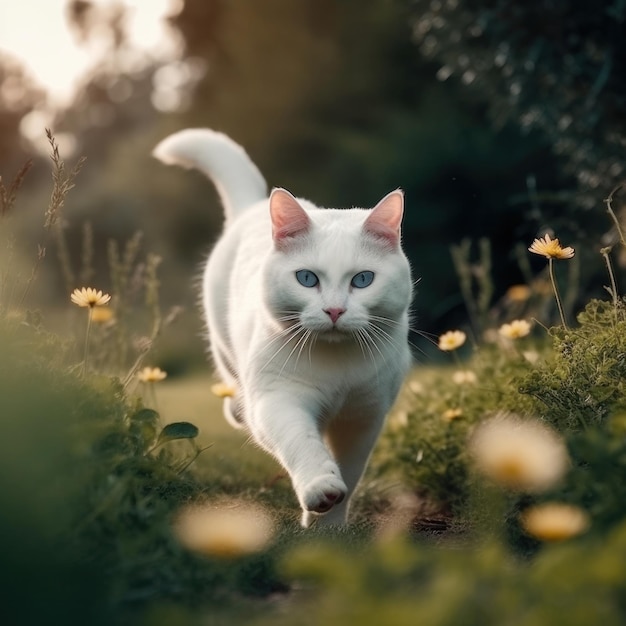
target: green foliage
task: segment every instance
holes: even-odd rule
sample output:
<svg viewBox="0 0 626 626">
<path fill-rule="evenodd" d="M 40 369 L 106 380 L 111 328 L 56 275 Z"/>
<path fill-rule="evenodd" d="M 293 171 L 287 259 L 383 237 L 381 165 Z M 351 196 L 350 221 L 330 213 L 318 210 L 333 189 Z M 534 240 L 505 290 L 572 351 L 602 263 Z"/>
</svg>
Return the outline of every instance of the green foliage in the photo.
<svg viewBox="0 0 626 626">
<path fill-rule="evenodd" d="M 626 311 L 622 302 L 616 308 L 612 303 L 592 300 L 578 317 L 579 327 L 568 331 L 554 329 L 554 357 L 550 367 L 537 370 L 523 382 L 522 391 L 534 397 L 542 403 L 544 418 L 563 431 L 574 431 L 594 425 L 602 425 L 616 408 L 624 408 L 626 364 Z"/>
<path fill-rule="evenodd" d="M 531 0 L 513 9 L 506 0 L 482 0 L 478 2 L 442 2 L 434 5 L 426 0 L 419 0 L 413 4 L 415 38 L 421 53 L 440 64 L 438 76 L 443 81 L 454 75 L 463 86 L 479 95 L 497 121 L 512 120 L 528 133 L 539 130 L 549 138 L 555 152 L 577 179 L 581 193 L 572 195 L 571 202 L 590 208 L 597 203 L 597 188 L 607 191 L 623 177 L 623 167 L 614 161 L 626 133 L 626 128 L 618 113 L 626 105 L 626 84 L 622 78 L 626 52 L 622 34 L 626 13 L 622 0 L 600 0 L 592 6 L 582 2 L 564 4 L 541 0 Z"/>
<path fill-rule="evenodd" d="M 487 417 L 503 411 L 538 418 L 550 424 L 566 438 L 576 467 L 566 491 L 570 500 L 583 504 L 592 498 L 593 485 L 604 492 L 614 482 L 615 468 L 623 466 L 621 436 L 624 430 L 624 382 L 626 374 L 626 321 L 624 305 L 593 300 L 578 317 L 579 325 L 574 329 L 552 328 L 552 349 L 544 345 L 540 354 L 533 355 L 526 338 L 518 340 L 514 347 L 501 344 L 477 348 L 471 358 L 463 367 L 475 375 L 476 383 L 454 383 L 452 370 L 437 370 L 420 375 L 418 370 L 409 384 L 374 459 L 374 476 L 397 480 L 404 484 L 425 489 L 429 496 L 458 512 L 463 511 L 472 490 L 466 441 L 473 427 Z M 622 508 L 612 497 L 601 506 Z M 446 412 L 452 409 L 462 413 L 452 419 L 446 419 Z M 573 488 L 578 480 L 582 481 L 579 489 Z M 538 359 L 533 365 L 527 358 Z"/>
<path fill-rule="evenodd" d="M 406 386 L 398 406 L 398 413 L 391 417 L 390 426 L 377 448 L 372 467 L 375 476 L 400 481 L 404 486 L 417 487 L 426 491 L 429 497 L 458 512 L 463 510 L 470 492 L 469 483 L 467 439 L 472 428 L 486 417 L 501 412 L 529 414 L 533 408 L 530 399 L 519 394 L 519 381 L 536 368 L 522 355 L 520 350 L 500 345 L 486 345 L 476 349 L 470 361 L 456 368 L 440 368 L 421 374 L 418 368 Z M 454 382 L 454 372 L 469 372 L 477 378 L 475 382 Z M 450 412 L 461 414 L 455 417 L 448 417 Z"/>
<path fill-rule="evenodd" d="M 530 563 L 517 562 L 496 542 L 490 541 L 476 549 L 434 548 L 397 539 L 375 543 L 368 550 L 352 549 L 333 543 L 303 546 L 292 551 L 284 562 L 286 574 L 308 589 L 312 583 L 316 591 L 298 592 L 297 623 L 302 625 L 328 623 L 340 626 L 357 623 L 365 626 L 381 624 L 410 625 L 418 623 L 457 626 L 511 623 L 523 626 L 549 626 L 560 623 L 583 626 L 600 621 L 611 626 L 623 623 L 623 607 L 620 599 L 626 590 L 623 563 L 626 556 L 626 524 L 621 524 L 606 536 L 584 542 L 548 548 Z M 263 624 L 294 624 L 294 613 L 275 613 L 254 623 Z"/>
<path fill-rule="evenodd" d="M 55 339 L 25 326 L 0 321 L 0 342 L 4 348 L 0 365 L 0 414 L 5 418 L 0 445 L 0 494 L 3 504 L 0 539 L 6 578 L 3 582 L 9 600 L 3 612 L 23 623 L 107 623 L 113 613 L 119 620 L 152 602 L 172 600 L 185 604 L 225 602 L 234 596 L 264 595 L 281 588 L 271 554 L 247 557 L 228 563 L 194 556 L 180 546 L 172 532 L 172 517 L 182 505 L 220 493 L 221 485 L 206 483 L 191 464 L 201 450 L 195 440 L 199 429 L 186 421 L 161 426 L 159 413 L 142 406 L 140 400 L 127 398 L 118 380 L 94 375 L 81 380 L 63 365 L 63 351 L 54 352 Z M 187 450 L 176 447 L 178 440 Z"/>
</svg>

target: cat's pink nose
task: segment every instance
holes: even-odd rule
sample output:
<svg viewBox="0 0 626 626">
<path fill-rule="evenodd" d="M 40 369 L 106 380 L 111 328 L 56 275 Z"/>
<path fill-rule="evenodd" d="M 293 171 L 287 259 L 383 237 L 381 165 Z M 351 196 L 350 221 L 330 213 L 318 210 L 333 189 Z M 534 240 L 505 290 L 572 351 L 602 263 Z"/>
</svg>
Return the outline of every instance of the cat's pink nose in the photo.
<svg viewBox="0 0 626 626">
<path fill-rule="evenodd" d="M 341 308 L 327 308 L 329 309 L 324 309 L 324 312 L 329 315 L 329 316 L 334 325 L 343 313 L 345 313 L 345 309 Z"/>
</svg>

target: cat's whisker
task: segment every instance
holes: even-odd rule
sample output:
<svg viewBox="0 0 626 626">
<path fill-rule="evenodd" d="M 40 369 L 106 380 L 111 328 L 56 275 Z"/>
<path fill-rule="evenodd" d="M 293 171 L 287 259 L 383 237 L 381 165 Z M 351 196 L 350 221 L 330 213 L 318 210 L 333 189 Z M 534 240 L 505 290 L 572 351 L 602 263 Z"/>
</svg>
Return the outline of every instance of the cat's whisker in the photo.
<svg viewBox="0 0 626 626">
<path fill-rule="evenodd" d="M 409 330 L 425 339 L 433 345 L 437 346 L 438 344 L 437 335 L 423 331 L 410 326 Z M 403 326 L 401 322 L 381 316 L 370 314 L 370 319 L 383 325 L 401 327 Z M 409 345 L 423 356 L 428 356 L 428 354 L 420 347 L 413 342 L 407 339 Z"/>
<path fill-rule="evenodd" d="M 310 349 L 310 344 L 309 340 L 313 334 L 313 331 L 306 329 L 304 336 L 303 341 L 301 340 L 297 343 L 301 343 L 300 347 L 296 356 L 296 361 L 294 367 L 297 367 L 300 358 L 304 349 L 309 342 L 309 347 Z M 311 354 L 309 349 L 309 358 Z"/>
<path fill-rule="evenodd" d="M 368 317 L 372 320 L 388 326 L 404 327 L 404 324 L 402 322 L 390 318 L 377 315 L 374 315 L 370 313 Z"/>
<path fill-rule="evenodd" d="M 376 337 L 370 332 L 369 328 L 363 328 L 364 335 L 369 341 L 369 345 L 373 346 L 373 348 L 377 351 L 384 363 L 387 368 L 388 364 L 383 353 L 378 345 L 376 341 Z"/>
<path fill-rule="evenodd" d="M 300 326 L 299 331 L 294 337 L 290 338 L 290 341 L 298 336 L 298 334 L 302 333 L 289 353 L 286 358 L 278 374 L 279 379 L 281 377 L 290 359 L 294 353 L 302 344 L 302 348 L 310 335 L 311 331 Z M 299 351 L 294 368 L 297 364 L 299 357 L 300 353 Z"/>
<path fill-rule="evenodd" d="M 267 345 L 267 347 L 271 346 L 274 342 L 284 339 L 284 340 L 275 352 L 268 358 L 266 362 L 260 370 L 262 372 L 276 357 L 284 348 L 288 346 L 290 342 L 302 332 L 303 328 L 301 325 L 297 325 L 284 329 L 271 338 Z"/>
<path fill-rule="evenodd" d="M 309 343 L 308 355 L 309 359 L 309 365 L 312 369 L 313 366 L 312 351 L 316 343 L 318 337 L 317 333 L 312 333 L 312 339 Z"/>
<path fill-rule="evenodd" d="M 363 354 L 365 358 L 369 357 L 374 365 L 378 374 L 378 367 L 375 356 L 370 346 L 370 339 L 366 332 L 362 327 L 357 330 L 357 337 Z M 366 355 L 365 350 L 368 350 Z"/>
<path fill-rule="evenodd" d="M 367 356 L 361 335 L 361 329 L 357 329 L 356 331 L 352 333 L 353 338 L 356 340 L 360 348 L 362 354 L 365 359 L 367 359 Z"/>
<path fill-rule="evenodd" d="M 379 327 L 374 324 L 369 323 L 368 327 L 369 331 L 375 336 L 379 338 L 383 343 L 387 343 L 399 356 L 402 356 L 402 352 L 395 338 L 391 335 Z"/>
</svg>

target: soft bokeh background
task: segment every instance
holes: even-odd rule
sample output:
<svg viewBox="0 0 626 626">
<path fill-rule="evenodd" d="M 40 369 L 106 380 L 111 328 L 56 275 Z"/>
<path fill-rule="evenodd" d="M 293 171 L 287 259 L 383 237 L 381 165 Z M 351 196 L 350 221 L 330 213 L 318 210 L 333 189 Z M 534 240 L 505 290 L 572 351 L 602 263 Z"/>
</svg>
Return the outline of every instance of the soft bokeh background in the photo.
<svg viewBox="0 0 626 626">
<path fill-rule="evenodd" d="M 0 173 L 8 182 L 26 158 L 36 158 L 14 214 L 22 253 L 31 260 L 36 251 L 51 184 L 44 127 L 52 128 L 69 165 L 83 154 L 88 158 L 64 209 L 65 226 L 75 275 L 80 277 L 85 224 L 93 228 L 95 286 L 108 289 L 107 248 L 111 238 L 123 243 L 141 230 L 143 249 L 161 255 L 162 302 L 186 307 L 185 318 L 169 348 L 170 359 L 188 363 L 203 360 L 193 278 L 221 227 L 221 212 L 213 187 L 198 174 L 164 167 L 150 157 L 151 148 L 167 134 L 188 126 L 207 126 L 224 131 L 243 144 L 270 182 L 326 206 L 372 206 L 388 191 L 401 186 L 407 194 L 404 242 L 419 281 L 415 304 L 416 328 L 435 334 L 467 318 L 449 250 L 464 239 L 472 240 L 475 259 L 481 237 L 491 242 L 494 291 L 491 304 L 496 306 L 511 285 L 529 281 L 545 264 L 523 255 L 532 238 L 550 228 L 567 245 L 587 244 L 578 257 L 577 294 L 586 298 L 602 265 L 594 248 L 609 244 L 603 200 L 623 175 L 625 87 L 624 3 L 617 0 L 561 5 L 548 0 L 512 4 L 501 0 L 264 0 L 25 0 L 0 6 Z M 37 287 L 28 295 L 30 308 L 67 304 L 66 286 L 51 244 Z"/>
</svg>

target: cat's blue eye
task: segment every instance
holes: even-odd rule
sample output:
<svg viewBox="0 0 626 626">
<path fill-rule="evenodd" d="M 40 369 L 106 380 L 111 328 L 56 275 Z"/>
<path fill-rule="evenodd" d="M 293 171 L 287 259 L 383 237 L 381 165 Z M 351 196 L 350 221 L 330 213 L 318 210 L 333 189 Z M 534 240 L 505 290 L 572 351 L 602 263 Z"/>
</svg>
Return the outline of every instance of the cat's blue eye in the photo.
<svg viewBox="0 0 626 626">
<path fill-rule="evenodd" d="M 309 270 L 304 269 L 302 270 L 296 271 L 295 275 L 299 283 L 305 287 L 311 288 L 316 286 L 320 282 L 316 274 Z"/>
<path fill-rule="evenodd" d="M 374 272 L 370 271 L 364 271 L 360 272 L 353 277 L 351 282 L 351 286 L 357 288 L 365 288 L 371 285 L 374 279 Z"/>
</svg>

